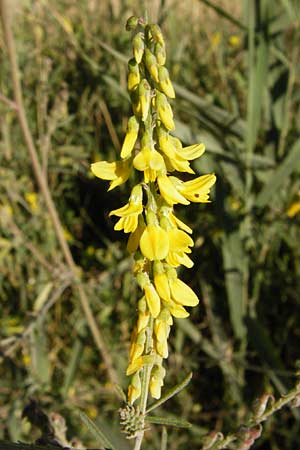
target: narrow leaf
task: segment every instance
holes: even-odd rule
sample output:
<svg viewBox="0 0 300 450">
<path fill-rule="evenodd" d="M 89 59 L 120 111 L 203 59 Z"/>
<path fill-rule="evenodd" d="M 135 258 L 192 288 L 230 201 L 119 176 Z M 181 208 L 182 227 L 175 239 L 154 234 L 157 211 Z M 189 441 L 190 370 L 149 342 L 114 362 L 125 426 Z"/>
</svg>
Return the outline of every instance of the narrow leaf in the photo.
<svg viewBox="0 0 300 450">
<path fill-rule="evenodd" d="M 192 424 L 188 422 L 181 419 L 170 418 L 166 417 L 152 416 L 146 416 L 145 419 L 146 422 L 156 424 L 184 428 L 189 428 L 193 425 Z"/>
<path fill-rule="evenodd" d="M 95 438 L 99 440 L 101 444 L 107 447 L 111 450 L 116 450 L 102 430 L 99 429 L 95 424 L 85 413 L 81 412 L 80 413 L 80 417 L 82 421 L 83 421 Z"/>
</svg>

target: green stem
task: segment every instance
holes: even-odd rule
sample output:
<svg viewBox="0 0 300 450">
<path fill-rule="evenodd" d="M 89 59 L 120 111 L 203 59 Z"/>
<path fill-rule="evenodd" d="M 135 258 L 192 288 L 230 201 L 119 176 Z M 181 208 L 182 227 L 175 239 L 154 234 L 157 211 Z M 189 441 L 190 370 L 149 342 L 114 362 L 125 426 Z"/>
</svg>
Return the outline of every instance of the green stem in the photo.
<svg viewBox="0 0 300 450">
<path fill-rule="evenodd" d="M 150 375 L 151 375 L 152 365 L 146 365 L 143 369 L 142 375 L 140 404 L 139 405 L 141 415 L 145 415 L 146 410 L 149 391 Z M 145 346 L 145 354 L 149 354 L 151 352 L 153 344 L 152 342 L 153 330 L 153 317 L 150 317 L 149 324 L 147 330 L 147 334 Z M 140 450 L 142 442 L 144 435 L 144 423 L 142 429 L 139 433 L 136 438 L 134 450 Z"/>
</svg>

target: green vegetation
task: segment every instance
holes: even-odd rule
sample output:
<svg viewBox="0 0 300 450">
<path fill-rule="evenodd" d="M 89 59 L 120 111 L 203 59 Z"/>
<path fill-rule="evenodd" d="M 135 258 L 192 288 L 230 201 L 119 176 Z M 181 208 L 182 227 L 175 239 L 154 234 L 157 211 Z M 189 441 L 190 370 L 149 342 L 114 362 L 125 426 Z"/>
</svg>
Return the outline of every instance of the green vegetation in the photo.
<svg viewBox="0 0 300 450">
<path fill-rule="evenodd" d="M 82 410 L 106 433 L 117 450 L 127 450 L 133 446 L 119 431 L 118 409 L 121 403 L 114 387 L 116 382 L 126 391 L 128 383 L 126 372 L 131 333 L 136 319 L 136 303 L 140 294 L 132 278 L 132 258 L 127 253 L 124 235 L 113 230 L 114 222 L 107 214 L 127 202 L 129 189 L 123 186 L 107 194 L 105 184 L 94 178 L 90 171 L 90 163 L 100 160 L 114 161 L 118 158 L 131 108 L 127 92 L 127 63 L 131 52 L 130 34 L 124 31 L 126 21 L 131 14 L 142 15 L 137 2 L 78 0 L 28 1 L 21 5 L 13 1 L 9 10 L 18 56 L 26 116 L 45 182 L 41 190 L 26 144 L 14 102 L 13 80 L 3 27 L 0 33 L 0 409 L 0 440 L 34 442 L 45 429 L 34 421 L 32 411 L 36 408 L 49 415 L 52 426 L 64 436 L 63 416 L 66 421 L 68 441 L 79 438 L 78 448 L 100 446 L 99 441 L 79 416 Z M 168 69 L 176 91 L 176 100 L 172 101 L 177 137 L 187 146 L 196 142 L 205 142 L 206 154 L 192 165 L 197 175 L 216 172 L 217 180 L 211 205 L 190 205 L 186 215 L 185 208 L 176 208 L 179 217 L 193 228 L 195 266 L 189 271 L 181 270 L 180 277 L 198 293 L 201 305 L 192 309 L 190 318 L 176 321 L 169 340 L 170 356 L 166 364 L 165 391 L 181 382 L 192 371 L 194 376 L 188 387 L 158 409 L 158 414 L 172 420 L 181 419 L 194 425 L 187 429 L 149 425 L 143 445 L 145 449 L 201 449 L 205 435 L 214 430 L 227 435 L 249 421 L 253 401 L 262 395 L 269 402 L 292 390 L 297 381 L 300 327 L 300 180 L 300 114 L 299 44 L 300 10 L 297 0 L 223 2 L 201 0 L 188 3 L 160 2 L 156 8 L 148 6 L 148 19 L 159 23 L 165 35 L 168 52 Z M 255 443 L 255 448 L 266 450 L 293 450 L 299 447 L 299 410 L 287 406 L 264 422 L 262 435 Z M 56 209 L 51 209 L 44 193 L 50 191 Z M 52 225 L 56 210 L 64 228 Z"/>
</svg>

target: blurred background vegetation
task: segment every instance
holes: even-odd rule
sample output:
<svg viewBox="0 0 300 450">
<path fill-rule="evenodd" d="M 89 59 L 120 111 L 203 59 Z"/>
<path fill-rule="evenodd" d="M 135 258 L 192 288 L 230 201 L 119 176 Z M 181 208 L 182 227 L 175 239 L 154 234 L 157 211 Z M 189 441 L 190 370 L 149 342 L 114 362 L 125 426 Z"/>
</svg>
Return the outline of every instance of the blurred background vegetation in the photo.
<svg viewBox="0 0 300 450">
<path fill-rule="evenodd" d="M 193 309 L 190 319 L 178 320 L 172 331 L 165 386 L 171 387 L 191 371 L 195 374 L 189 387 L 159 410 L 160 415 L 183 417 L 195 425 L 189 430 L 169 429 L 168 450 L 200 449 L 202 436 L 212 430 L 230 431 L 244 421 L 254 399 L 264 392 L 278 396 L 294 386 L 300 339 L 300 114 L 299 43 L 300 5 L 298 0 L 218 1 L 203 0 L 175 1 L 93 0 L 10 1 L 27 117 L 37 149 L 44 176 L 48 183 L 92 311 L 113 362 L 116 377 L 123 388 L 127 385 L 125 373 L 131 332 L 135 319 L 135 307 L 139 294 L 131 275 L 132 259 L 127 255 L 124 235 L 114 231 L 108 212 L 127 203 L 129 184 L 107 194 L 105 183 L 93 178 L 89 170 L 90 163 L 100 159 L 117 160 L 131 110 L 126 89 L 127 63 L 131 51 L 130 34 L 125 31 L 126 19 L 133 14 L 142 16 L 146 7 L 150 20 L 160 23 L 166 39 L 168 54 L 167 64 L 178 95 L 172 103 L 176 119 L 176 134 L 186 145 L 203 141 L 207 148 L 206 154 L 192 166 L 198 174 L 216 171 L 217 181 L 212 204 L 190 206 L 188 216 L 178 206 L 177 213 L 195 230 L 194 269 L 180 274 L 202 298 L 200 307 Z M 66 419 L 69 438 L 76 436 L 87 446 L 98 446 L 78 417 L 81 410 L 108 430 L 114 429 L 113 437 L 116 447 L 125 450 L 132 447 L 118 432 L 118 410 L 120 403 L 115 394 L 111 373 L 96 348 L 43 198 L 38 188 L 14 108 L 3 97 L 13 99 L 10 70 L 2 31 L 0 37 L 0 231 L 0 439 L 33 442 L 40 433 L 22 412 L 34 399 L 46 413 L 57 412 Z M 299 449 L 299 410 L 286 408 L 268 421 L 262 437 L 255 445 L 258 450 Z M 153 426 L 146 434 L 145 449 L 159 448 L 161 428 Z"/>
</svg>

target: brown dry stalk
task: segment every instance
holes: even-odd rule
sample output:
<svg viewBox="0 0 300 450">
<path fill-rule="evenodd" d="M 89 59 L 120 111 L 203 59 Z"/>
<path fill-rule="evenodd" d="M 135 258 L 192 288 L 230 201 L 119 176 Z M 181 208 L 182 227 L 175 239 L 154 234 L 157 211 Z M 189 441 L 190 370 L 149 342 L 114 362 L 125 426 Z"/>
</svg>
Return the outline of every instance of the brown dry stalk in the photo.
<svg viewBox="0 0 300 450">
<path fill-rule="evenodd" d="M 11 18 L 9 12 L 9 2 L 6 0 L 0 0 L 0 12 L 5 41 L 7 48 L 8 58 L 10 66 L 12 81 L 12 85 L 17 116 L 29 154 L 34 174 L 52 221 L 55 232 L 67 265 L 72 273 L 73 281 L 78 293 L 79 299 L 89 327 L 94 339 L 96 345 L 103 359 L 110 381 L 114 384 L 118 384 L 118 378 L 113 366 L 111 356 L 104 341 L 102 334 L 98 328 L 91 309 L 84 289 L 78 277 L 76 266 L 64 234 L 62 225 L 49 189 L 46 178 L 44 176 L 30 129 L 29 128 L 23 101 L 23 97 L 18 64 L 17 61 L 17 55 L 12 28 Z"/>
</svg>

